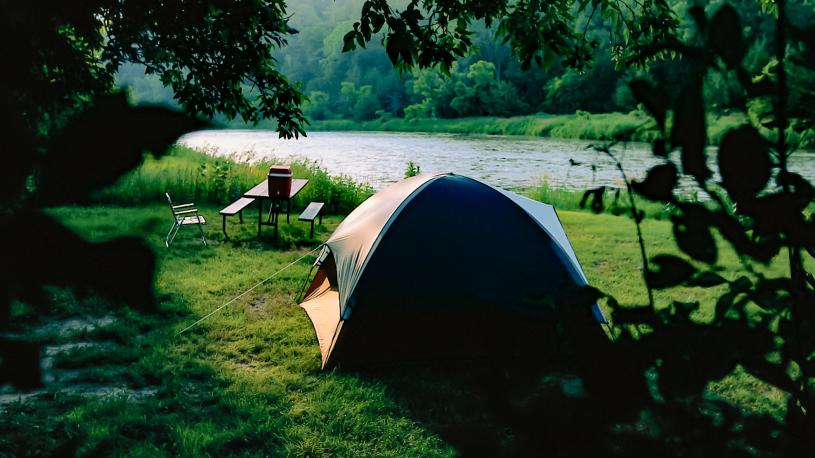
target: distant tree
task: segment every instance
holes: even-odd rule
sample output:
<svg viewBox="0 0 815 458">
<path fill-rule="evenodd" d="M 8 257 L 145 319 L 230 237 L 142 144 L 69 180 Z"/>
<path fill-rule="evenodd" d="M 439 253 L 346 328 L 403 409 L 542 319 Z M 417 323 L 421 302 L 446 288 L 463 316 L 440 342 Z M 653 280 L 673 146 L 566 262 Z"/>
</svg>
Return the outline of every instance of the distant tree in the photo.
<svg viewBox="0 0 815 458">
<path fill-rule="evenodd" d="M 433 117 L 433 112 L 432 99 L 426 98 L 418 103 L 412 104 L 404 108 L 404 119 L 411 121 L 425 118 L 429 118 Z"/>
<path fill-rule="evenodd" d="M 556 76 L 548 81 L 545 88 L 546 98 L 542 106 L 543 110 L 550 113 L 573 113 L 578 110 L 593 112 L 610 112 L 616 109 L 613 98 L 621 72 L 616 70 L 608 54 L 595 63 L 592 68 L 584 72 L 579 72 L 573 69 L 567 69 L 562 75 Z"/>
<path fill-rule="evenodd" d="M 450 102 L 450 107 L 457 111 L 459 116 L 507 116 L 524 112 L 529 108 L 518 96 L 513 85 L 505 81 L 496 80 L 495 65 L 486 61 L 477 61 L 470 66 L 466 74 L 457 77 L 453 86 L 455 95 Z"/>
<path fill-rule="evenodd" d="M 441 71 L 437 69 L 426 69 L 417 71 L 412 79 L 407 82 L 410 88 L 414 101 L 423 105 L 422 110 L 427 111 L 431 117 L 448 118 L 457 116 L 456 112 L 451 106 L 451 102 L 455 95 L 454 87 L 455 78 L 459 75 L 458 66 L 455 62 L 451 69 L 449 78 L 445 78 Z M 412 113 L 418 113 L 415 109 Z"/>
<path fill-rule="evenodd" d="M 379 100 L 374 91 L 373 86 L 368 85 L 360 87 L 353 110 L 353 118 L 356 120 L 369 120 L 373 119 L 377 116 L 377 112 L 381 107 Z"/>
<path fill-rule="evenodd" d="M 355 85 L 352 81 L 345 81 L 341 83 L 339 99 L 335 105 L 335 111 L 347 117 L 352 118 L 358 95 L 358 91 Z"/>
<path fill-rule="evenodd" d="M 330 99 L 327 93 L 320 91 L 311 91 L 308 95 L 308 102 L 305 107 L 306 114 L 313 120 L 322 120 L 327 119 L 330 115 Z"/>
</svg>

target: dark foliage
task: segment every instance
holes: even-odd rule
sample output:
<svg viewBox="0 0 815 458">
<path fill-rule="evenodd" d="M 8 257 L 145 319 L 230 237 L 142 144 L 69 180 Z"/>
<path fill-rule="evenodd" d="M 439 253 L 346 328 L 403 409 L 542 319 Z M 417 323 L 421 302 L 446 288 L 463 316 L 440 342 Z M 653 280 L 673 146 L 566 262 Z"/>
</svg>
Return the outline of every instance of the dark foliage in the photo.
<svg viewBox="0 0 815 458">
<path fill-rule="evenodd" d="M 604 198 L 606 187 L 601 185 L 600 187 L 589 189 L 585 191 L 579 203 L 580 208 L 585 208 L 585 207 L 589 200 L 591 200 L 590 207 L 592 211 L 596 213 L 600 213 L 604 207 Z"/>
<path fill-rule="evenodd" d="M 365 46 L 379 31 L 385 31 L 382 40 L 390 60 L 398 67 L 426 67 L 440 65 L 448 70 L 457 57 L 463 57 L 472 46 L 471 29 L 475 21 L 484 21 L 488 28 L 495 24 L 499 37 L 508 43 L 524 69 L 529 69 L 533 63 L 540 65 L 550 64 L 560 57 L 566 65 L 580 69 L 585 68 L 591 60 L 592 50 L 599 45 L 596 40 L 590 40 L 574 24 L 574 12 L 588 10 L 612 19 L 614 26 L 612 31 L 620 43 L 626 43 L 633 49 L 671 37 L 678 22 L 668 3 L 662 0 L 651 1 L 637 10 L 623 2 L 601 0 L 596 2 L 566 1 L 543 2 L 534 0 L 477 2 L 456 3 L 438 0 L 430 1 L 410 0 L 402 10 L 396 9 L 385 0 L 368 0 L 362 5 L 361 18 L 344 37 L 344 51 Z"/>
<path fill-rule="evenodd" d="M 39 307 L 48 306 L 47 286 L 69 287 L 80 295 L 92 292 L 115 302 L 149 310 L 154 305 L 153 288 L 154 253 L 139 240 L 124 239 L 89 244 L 43 212 L 43 207 L 80 202 L 140 164 L 145 154 L 160 156 L 183 133 L 206 125 L 192 115 L 243 117 L 248 122 L 275 117 L 281 137 L 303 135 L 302 94 L 276 71 L 271 51 L 284 45 L 290 32 L 282 1 L 185 1 L 159 2 L 133 1 L 51 2 L 4 2 L 0 8 L 0 48 L 6 61 L 0 92 L 0 110 L 4 136 L 2 178 L 0 182 L 0 239 L 5 257 L 0 265 L 0 331 L 8 325 L 12 303 L 17 300 Z M 123 93 L 113 92 L 113 75 L 124 62 L 138 62 L 172 88 L 185 114 L 158 107 L 131 107 Z M 0 348 L 0 383 L 10 382 L 27 389 L 39 383 L 39 347 L 31 342 L 3 338 Z"/>
<path fill-rule="evenodd" d="M 670 88 L 635 81 L 632 93 L 654 116 L 661 133 L 652 150 L 664 161 L 640 183 L 630 183 L 608 145 L 596 148 L 616 161 L 626 183 L 643 258 L 643 272 L 650 304 L 622 304 L 591 287 L 555 298 L 565 315 L 553 333 L 570 352 L 565 365 L 540 363 L 534 370 L 515 370 L 507 361 L 484 377 L 452 378 L 463 386 L 481 385 L 482 397 L 496 402 L 495 415 L 484 425 L 505 424 L 506 428 L 463 431 L 454 425 L 440 434 L 467 454 L 528 454 L 557 438 L 561 455 L 688 456 L 811 455 L 815 425 L 815 278 L 805 270 L 804 257 L 815 252 L 815 224 L 809 211 L 815 192 L 811 184 L 788 170 L 790 112 L 787 67 L 794 65 L 815 71 L 813 31 L 790 20 L 784 0 L 776 2 L 775 62 L 757 75 L 743 63 L 747 46 L 738 13 L 725 5 L 709 16 L 700 6 L 690 10 L 698 25 L 698 36 L 686 44 L 675 35 L 676 19 L 664 0 L 639 2 L 635 11 L 625 2 L 541 2 L 528 0 L 487 2 L 411 1 L 400 11 L 383 0 L 366 0 L 359 21 L 343 41 L 346 50 L 365 45 L 380 30 L 388 56 L 398 66 L 450 65 L 470 47 L 469 29 L 473 21 L 494 22 L 524 66 L 547 63 L 552 56 L 563 56 L 565 64 L 580 68 L 586 64 L 593 44 L 573 28 L 573 8 L 591 8 L 615 22 L 615 57 L 633 65 L 678 52 L 688 73 L 675 100 L 661 98 Z M 270 47 L 283 45 L 288 28 L 282 2 L 120 2 L 52 3 L 46 12 L 38 3 L 3 5 L 0 20 L 4 54 L 9 62 L 0 92 L 0 110 L 5 131 L 3 179 L 0 185 L 0 237 L 7 255 L 0 271 L 0 310 L 5 325 L 12 300 L 47 306 L 46 285 L 69 286 L 80 294 L 92 291 L 115 301 L 146 308 L 153 304 L 152 253 L 134 239 L 89 244 L 43 213 L 43 204 L 78 200 L 138 164 L 145 151 L 160 156 L 176 135 L 197 125 L 193 119 L 158 108 L 132 108 L 111 92 L 112 74 L 122 61 L 139 61 L 171 87 L 189 112 L 278 118 L 282 136 L 301 134 L 300 94 L 274 68 Z M 717 160 L 722 183 L 715 183 L 707 163 L 703 76 L 712 69 L 734 71 L 745 98 L 767 102 L 758 126 L 745 125 L 729 133 Z M 789 395 L 784 420 L 744 412 L 725 401 L 707 397 L 704 387 L 739 368 Z M 673 204 L 676 242 L 689 259 L 658 254 L 649 262 L 639 228 L 642 217 L 632 196 L 635 191 L 650 199 Z M 38 382 L 37 345 L 7 340 L 0 342 L 1 379 L 28 388 Z M 580 392 L 545 403 L 507 394 L 540 377 L 540 369 L 569 371 L 579 378 Z M 722 288 L 710 322 L 693 319 L 702 303 L 677 301 L 657 307 L 651 289 L 676 287 Z M 584 326 L 591 306 L 600 299 L 612 309 L 614 344 L 605 343 Z M 738 252 L 746 268 L 736 279 L 718 274 L 715 231 Z M 678 149 L 682 173 L 694 180 L 707 202 L 686 201 L 674 195 L 680 169 L 669 157 Z M 789 258 L 789 276 L 768 279 L 757 267 L 783 252 Z M 89 137 L 115 139 L 115 153 L 99 148 Z M 244 80 L 261 93 L 255 100 L 245 97 Z M 798 121 L 812 126 L 812 110 L 801 110 Z M 411 406 L 419 419 L 433 410 L 421 405 Z M 653 431 L 638 429 L 642 416 L 650 417 Z M 453 399 L 428 403 L 464 408 Z M 673 125 L 668 133 L 667 110 L 673 110 Z M 506 399 L 526 400 L 508 406 Z M 416 390 L 415 377 L 406 389 Z"/>
<path fill-rule="evenodd" d="M 747 49 L 738 13 L 727 4 L 719 8 L 708 18 L 700 8 L 693 9 L 700 36 L 694 44 L 664 43 L 665 49 L 679 49 L 697 74 L 688 81 L 672 108 L 663 100 L 659 87 L 638 79 L 631 83 L 633 95 L 651 112 L 662 134 L 654 143 L 653 153 L 666 162 L 651 169 L 644 180 L 630 187 L 645 198 L 674 206 L 674 237 L 681 251 L 696 263 L 676 256 L 657 255 L 644 264 L 644 278 L 648 289 L 680 286 L 704 288 L 725 287 L 714 307 L 715 315 L 711 322 L 700 322 L 691 317 L 701 304 L 675 301 L 666 308 L 623 306 L 608 297 L 613 312 L 616 340 L 610 354 L 626 348 L 626 357 L 636 361 L 628 366 L 647 379 L 649 371 L 657 377 L 649 395 L 630 390 L 628 401 L 659 402 L 661 407 L 651 411 L 665 413 L 685 435 L 681 443 L 686 446 L 696 440 L 700 454 L 801 456 L 812 452 L 815 424 L 815 282 L 805 268 L 803 257 L 815 253 L 811 248 L 815 235 L 815 226 L 810 211 L 815 193 L 811 184 L 787 168 L 787 159 L 796 146 L 788 141 L 789 116 L 785 64 L 792 61 L 815 70 L 815 60 L 803 63 L 815 44 L 787 18 L 784 1 L 777 2 L 775 66 L 765 77 L 752 77 L 742 63 Z M 725 68 L 739 73 L 749 99 L 769 99 L 772 109 L 762 120 L 762 127 L 746 124 L 726 132 L 716 158 L 721 182 L 713 182 L 705 147 L 705 105 L 700 82 L 706 73 Z M 705 396 L 705 386 L 738 368 L 790 395 L 784 420 L 779 422 L 767 417 L 742 417 L 724 401 L 713 401 Z M 713 233 L 718 232 L 740 257 L 745 269 L 740 277 L 728 280 L 717 273 L 718 247 Z M 679 150 L 682 173 L 693 179 L 707 199 L 703 204 L 675 196 L 679 168 L 667 156 L 673 150 Z M 789 276 L 769 279 L 756 268 L 783 252 L 789 260 Z M 673 127 L 667 133 L 666 110 L 673 108 Z M 812 110 L 795 114 L 811 123 Z M 632 215 L 640 227 L 636 209 L 632 204 Z M 687 453 L 673 450 L 678 457 Z M 765 81 L 758 88 L 755 81 Z"/>
</svg>

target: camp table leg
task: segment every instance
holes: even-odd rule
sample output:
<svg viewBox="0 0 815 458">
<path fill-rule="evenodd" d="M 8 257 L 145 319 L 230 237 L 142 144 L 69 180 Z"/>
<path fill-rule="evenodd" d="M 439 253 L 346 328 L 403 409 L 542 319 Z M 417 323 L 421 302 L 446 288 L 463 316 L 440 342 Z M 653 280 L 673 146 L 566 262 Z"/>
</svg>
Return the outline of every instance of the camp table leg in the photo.
<svg viewBox="0 0 815 458">
<path fill-rule="evenodd" d="M 258 239 L 262 238 L 261 237 L 261 232 L 263 217 L 263 200 L 262 198 L 258 198 Z"/>
<path fill-rule="evenodd" d="M 275 198 L 271 198 L 270 200 L 271 206 L 269 210 L 268 218 L 267 219 L 267 223 L 272 224 L 274 224 L 276 220 L 275 217 L 276 211 L 275 213 L 276 205 L 277 203 Z"/>
<path fill-rule="evenodd" d="M 222 215 L 222 230 L 224 234 L 225 238 L 225 239 L 229 239 L 226 228 L 226 220 L 227 216 L 226 215 Z"/>
<path fill-rule="evenodd" d="M 287 200 L 287 224 L 290 224 L 290 218 L 289 220 L 290 212 L 291 202 L 291 198 L 290 198 L 288 199 Z"/>
<path fill-rule="evenodd" d="M 278 241 L 279 217 L 279 211 L 278 213 L 280 202 L 277 197 L 272 199 L 272 219 L 274 227 L 274 239 Z"/>
<path fill-rule="evenodd" d="M 279 216 L 276 211 L 275 213 L 274 224 L 274 238 L 276 242 L 278 239 L 279 220 Z"/>
</svg>

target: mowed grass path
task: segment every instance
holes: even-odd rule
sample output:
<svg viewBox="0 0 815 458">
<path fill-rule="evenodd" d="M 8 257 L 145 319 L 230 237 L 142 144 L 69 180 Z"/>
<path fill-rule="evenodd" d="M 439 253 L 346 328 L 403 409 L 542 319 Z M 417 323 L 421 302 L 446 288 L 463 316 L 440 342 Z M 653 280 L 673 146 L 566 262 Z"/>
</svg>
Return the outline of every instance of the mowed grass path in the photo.
<svg viewBox="0 0 815 458">
<path fill-rule="evenodd" d="M 309 270 L 310 256 L 186 333 L 176 336 L 181 329 L 302 255 L 328 237 L 341 218 L 328 217 L 310 241 L 306 223 L 283 224 L 279 242 L 262 241 L 255 239 L 254 212 L 250 207 L 241 226 L 233 217 L 229 229 L 234 241 L 223 241 L 217 208 L 204 208 L 210 245 L 202 247 L 194 228 L 185 228 L 169 250 L 162 243 L 171 220 L 166 206 L 153 205 L 133 208 L 103 207 L 71 207 L 55 209 L 51 213 L 90 240 L 103 240 L 122 235 L 140 235 L 156 251 L 158 262 L 156 281 L 159 302 L 158 313 L 145 314 L 127 309 L 115 309 L 116 324 L 83 338 L 117 342 L 117 346 L 62 355 L 56 364 L 75 367 L 85 360 L 94 363 L 93 381 L 155 388 L 155 394 L 138 399 L 123 396 L 87 397 L 48 394 L 22 404 L 6 406 L 0 425 L 0 455 L 57 453 L 66 445 L 77 447 L 80 454 L 135 456 L 423 456 L 454 456 L 458 451 L 444 441 L 437 431 L 460 420 L 479 421 L 480 396 L 422 377 L 422 371 L 406 371 L 395 385 L 385 379 L 335 371 L 321 373 L 319 353 L 311 324 L 294 299 Z M 646 300 L 633 224 L 629 218 L 573 212 L 559 212 L 566 231 L 592 284 L 615 295 L 624 304 L 644 304 Z M 748 409 L 782 415 L 783 396 L 744 374 L 736 373 L 711 388 L 711 395 L 728 397 Z M 83 314 L 108 314 L 105 304 L 55 291 L 59 303 L 49 312 L 54 319 Z M 668 222 L 648 220 L 643 224 L 650 254 L 676 251 Z M 680 289 L 656 294 L 658 302 L 699 300 L 711 305 L 718 290 Z M 416 397 L 395 396 L 392 387 L 400 383 L 416 389 Z M 725 252 L 721 258 L 727 271 L 737 268 L 737 260 Z M 21 323 L 31 312 L 21 305 L 13 312 Z M 47 389 L 57 392 L 64 387 L 58 383 Z M 484 417 L 485 429 L 495 430 Z M 468 406 L 465 412 L 453 406 Z"/>
</svg>

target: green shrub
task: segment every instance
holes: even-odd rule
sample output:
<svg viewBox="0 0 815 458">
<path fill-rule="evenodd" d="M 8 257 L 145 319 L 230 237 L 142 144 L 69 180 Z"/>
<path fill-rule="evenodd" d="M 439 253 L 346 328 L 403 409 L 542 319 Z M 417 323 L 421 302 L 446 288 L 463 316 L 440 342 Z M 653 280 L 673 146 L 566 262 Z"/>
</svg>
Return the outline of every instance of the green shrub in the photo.
<svg viewBox="0 0 815 458">
<path fill-rule="evenodd" d="M 419 175 L 421 172 L 421 168 L 418 164 L 411 160 L 407 162 L 407 165 L 404 177 L 408 178 Z"/>
<path fill-rule="evenodd" d="M 554 188 L 544 182 L 533 187 L 523 189 L 520 193 L 532 199 L 552 205 L 558 210 L 583 210 L 579 204 L 583 196 L 583 191 L 576 191 L 559 188 Z M 615 190 L 607 189 L 604 198 L 604 208 L 603 212 L 616 215 L 630 215 L 630 208 L 627 194 L 623 188 L 615 198 Z M 666 206 L 644 200 L 635 196 L 637 208 L 645 212 L 647 218 L 663 220 L 668 219 L 671 209 Z M 591 207 L 587 202 L 585 209 Z"/>
</svg>

